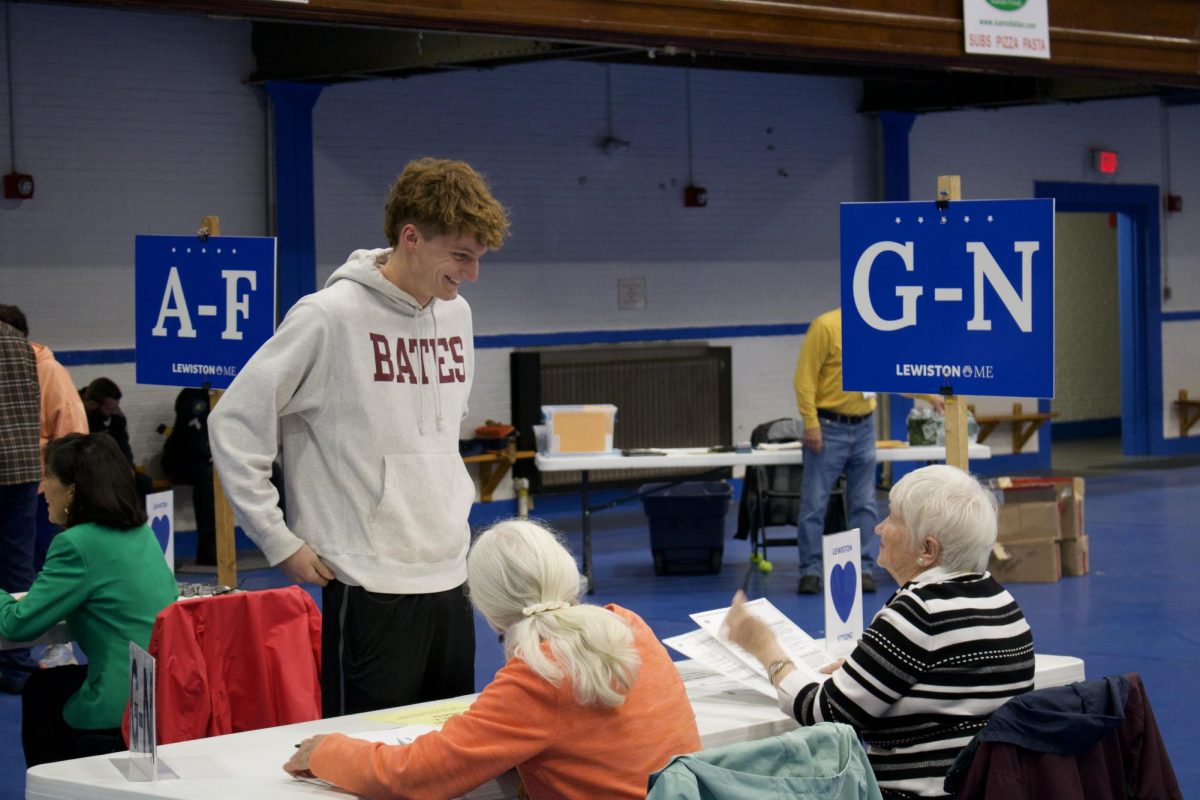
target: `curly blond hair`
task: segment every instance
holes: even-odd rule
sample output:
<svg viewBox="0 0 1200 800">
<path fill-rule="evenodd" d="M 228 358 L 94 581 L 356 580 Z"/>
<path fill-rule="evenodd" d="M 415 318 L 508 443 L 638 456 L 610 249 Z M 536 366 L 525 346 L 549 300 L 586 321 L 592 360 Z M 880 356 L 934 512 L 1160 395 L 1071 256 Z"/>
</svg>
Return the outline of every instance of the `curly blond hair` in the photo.
<svg viewBox="0 0 1200 800">
<path fill-rule="evenodd" d="M 398 243 L 400 229 L 407 224 L 414 224 L 426 236 L 470 233 L 483 245 L 492 250 L 501 247 L 510 227 L 508 212 L 492 195 L 484 178 L 469 165 L 462 161 L 430 158 L 426 157 L 409 162 L 389 190 L 385 206 L 384 231 L 390 246 L 395 247 Z"/>
</svg>

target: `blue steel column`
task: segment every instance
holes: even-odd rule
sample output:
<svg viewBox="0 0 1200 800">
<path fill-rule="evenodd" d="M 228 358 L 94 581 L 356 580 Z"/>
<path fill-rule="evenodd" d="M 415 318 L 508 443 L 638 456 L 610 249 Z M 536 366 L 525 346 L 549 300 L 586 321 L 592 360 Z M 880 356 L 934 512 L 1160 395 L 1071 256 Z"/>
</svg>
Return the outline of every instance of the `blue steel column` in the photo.
<svg viewBox="0 0 1200 800">
<path fill-rule="evenodd" d="M 910 200 L 909 145 L 909 136 L 916 117 L 916 113 L 900 112 L 880 112 L 879 117 L 883 130 L 884 200 L 888 202 L 901 202 Z"/>
<path fill-rule="evenodd" d="M 879 117 L 883 133 L 883 152 L 884 200 L 888 202 L 901 202 L 910 200 L 909 137 L 917 114 L 905 112 L 880 112 Z M 907 415 L 913 404 L 910 399 L 893 394 L 890 398 L 890 438 L 907 441 Z M 917 466 L 906 462 L 892 462 L 892 477 L 893 483 Z M 934 194 L 934 187 L 930 187 L 930 197 Z"/>
<path fill-rule="evenodd" d="M 315 212 L 313 174 L 313 136 L 312 111 L 323 87 L 319 85 L 279 81 L 270 81 L 265 86 L 270 102 L 274 156 L 275 232 L 278 242 L 277 313 L 280 320 L 297 300 L 315 290 Z"/>
</svg>

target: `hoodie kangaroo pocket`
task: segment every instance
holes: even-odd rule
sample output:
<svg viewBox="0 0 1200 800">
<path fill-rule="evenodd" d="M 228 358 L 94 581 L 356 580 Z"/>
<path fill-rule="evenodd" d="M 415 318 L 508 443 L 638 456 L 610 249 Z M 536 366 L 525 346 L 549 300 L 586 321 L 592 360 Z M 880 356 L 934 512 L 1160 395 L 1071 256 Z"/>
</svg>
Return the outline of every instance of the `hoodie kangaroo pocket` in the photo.
<svg viewBox="0 0 1200 800">
<path fill-rule="evenodd" d="M 463 556 L 469 542 L 469 527 L 467 520 L 476 491 L 459 454 L 411 454 L 384 456 L 383 496 L 368 518 L 373 555 L 409 563 L 437 563 Z"/>
</svg>

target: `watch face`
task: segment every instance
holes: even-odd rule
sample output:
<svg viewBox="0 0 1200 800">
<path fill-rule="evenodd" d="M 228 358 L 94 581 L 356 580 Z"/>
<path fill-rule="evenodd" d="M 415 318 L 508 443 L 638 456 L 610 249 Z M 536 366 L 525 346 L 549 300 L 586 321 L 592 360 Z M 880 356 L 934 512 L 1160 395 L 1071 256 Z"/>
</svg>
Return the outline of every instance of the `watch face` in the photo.
<svg viewBox="0 0 1200 800">
<path fill-rule="evenodd" d="M 18 189 L 21 194 L 26 195 L 32 195 L 34 188 L 34 182 L 31 177 L 25 176 L 18 180 Z"/>
</svg>

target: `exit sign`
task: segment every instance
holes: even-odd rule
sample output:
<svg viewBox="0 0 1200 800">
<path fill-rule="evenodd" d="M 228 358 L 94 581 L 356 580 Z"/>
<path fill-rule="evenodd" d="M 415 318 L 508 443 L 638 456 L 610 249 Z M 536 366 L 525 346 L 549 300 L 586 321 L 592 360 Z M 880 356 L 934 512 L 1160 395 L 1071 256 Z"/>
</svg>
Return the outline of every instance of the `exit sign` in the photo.
<svg viewBox="0 0 1200 800">
<path fill-rule="evenodd" d="M 1110 175 L 1115 175 L 1118 171 L 1119 164 L 1118 153 L 1113 151 L 1098 149 L 1093 149 L 1091 152 L 1093 168 L 1100 173 Z"/>
</svg>

